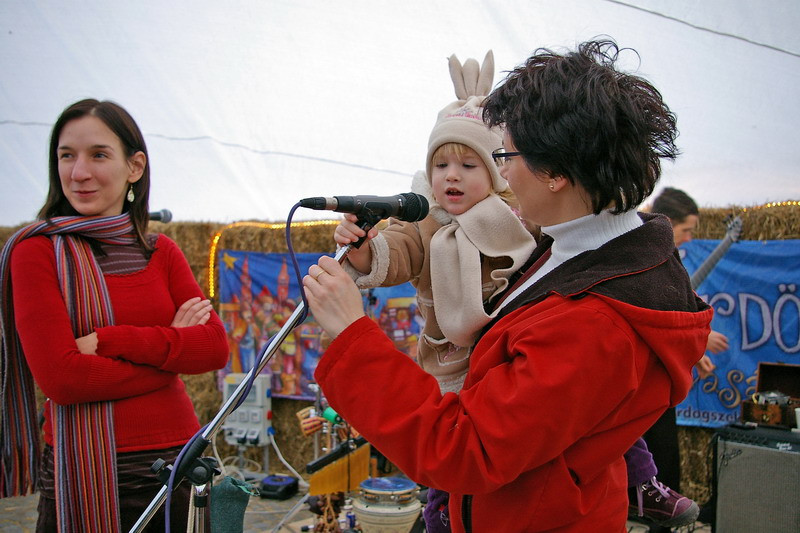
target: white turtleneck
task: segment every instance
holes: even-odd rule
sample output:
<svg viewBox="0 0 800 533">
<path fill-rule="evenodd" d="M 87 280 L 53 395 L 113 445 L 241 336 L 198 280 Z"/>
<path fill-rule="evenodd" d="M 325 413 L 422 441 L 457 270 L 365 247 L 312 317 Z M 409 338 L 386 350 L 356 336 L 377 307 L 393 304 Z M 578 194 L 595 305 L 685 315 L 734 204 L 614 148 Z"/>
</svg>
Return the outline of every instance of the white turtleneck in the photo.
<svg viewBox="0 0 800 533">
<path fill-rule="evenodd" d="M 511 301 L 545 275 L 566 261 L 586 251 L 597 249 L 606 243 L 642 225 L 636 210 L 631 210 L 615 216 L 610 211 L 606 210 L 597 215 L 591 214 L 559 224 L 541 227 L 542 233 L 548 235 L 554 239 L 551 249 L 551 256 L 537 271 L 511 294 L 502 301 L 501 308 Z"/>
</svg>

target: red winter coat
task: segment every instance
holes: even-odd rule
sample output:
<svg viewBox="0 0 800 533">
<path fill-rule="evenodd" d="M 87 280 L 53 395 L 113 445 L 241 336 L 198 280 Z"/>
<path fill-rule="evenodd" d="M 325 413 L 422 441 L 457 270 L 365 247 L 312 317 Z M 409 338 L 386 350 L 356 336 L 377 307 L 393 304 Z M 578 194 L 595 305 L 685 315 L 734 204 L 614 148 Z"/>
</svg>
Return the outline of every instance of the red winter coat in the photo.
<svg viewBox="0 0 800 533">
<path fill-rule="evenodd" d="M 624 531 L 627 514 L 627 478 L 623 454 L 668 407 L 684 399 L 691 383 L 691 369 L 705 348 L 713 311 L 692 292 L 687 275 L 674 249 L 671 227 L 665 219 L 642 215 L 647 223 L 596 250 L 583 253 L 547 274 L 508 306 L 475 347 L 463 391 L 441 395 L 435 380 L 399 351 L 374 323 L 365 317 L 350 326 L 335 339 L 317 366 L 316 377 L 332 407 L 413 480 L 451 493 L 450 513 L 453 532 L 552 532 Z M 553 241 L 546 238 L 532 256 L 534 262 Z"/>
</svg>

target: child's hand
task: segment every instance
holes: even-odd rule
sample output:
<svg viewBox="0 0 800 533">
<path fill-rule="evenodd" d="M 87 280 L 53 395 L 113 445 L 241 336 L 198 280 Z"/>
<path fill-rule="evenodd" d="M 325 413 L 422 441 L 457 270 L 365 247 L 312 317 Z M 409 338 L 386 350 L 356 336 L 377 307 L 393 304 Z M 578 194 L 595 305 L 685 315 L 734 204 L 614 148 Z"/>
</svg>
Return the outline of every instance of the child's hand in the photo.
<svg viewBox="0 0 800 533">
<path fill-rule="evenodd" d="M 366 236 L 365 241 L 357 248 L 352 248 L 347 255 L 347 259 L 354 268 L 360 272 L 365 273 L 369 273 L 371 269 L 372 253 L 369 245 L 365 245 L 367 241 L 375 237 L 378 233 L 377 228 L 370 228 L 369 232 L 366 232 L 356 224 L 357 216 L 353 214 L 345 214 L 344 219 L 336 228 L 334 232 L 334 239 L 338 246 L 344 246 L 353 243 Z"/>
<path fill-rule="evenodd" d="M 342 246 L 355 242 L 366 235 L 367 240 L 374 238 L 379 231 L 375 228 L 370 228 L 369 232 L 366 232 L 356 224 L 357 220 L 357 216 L 353 214 L 345 214 L 344 219 L 336 228 L 334 234 L 334 239 L 337 244 Z"/>
</svg>

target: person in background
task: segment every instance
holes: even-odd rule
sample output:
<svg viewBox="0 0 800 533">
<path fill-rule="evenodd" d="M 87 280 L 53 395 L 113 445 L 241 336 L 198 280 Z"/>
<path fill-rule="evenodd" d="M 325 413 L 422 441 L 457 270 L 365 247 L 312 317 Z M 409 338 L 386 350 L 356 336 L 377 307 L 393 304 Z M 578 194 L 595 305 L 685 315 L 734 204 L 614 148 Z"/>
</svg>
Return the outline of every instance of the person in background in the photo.
<svg viewBox="0 0 800 533">
<path fill-rule="evenodd" d="M 482 104 L 491 87 L 494 74 L 493 54 L 489 50 L 481 67 L 471 57 L 462 65 L 454 55 L 449 58 L 449 67 L 457 98 L 440 111 L 429 137 L 425 172 L 418 172 L 412 183 L 412 191 L 426 196 L 431 213 L 421 222 L 405 222 L 393 219 L 384 231 L 371 230 L 368 234 L 356 224 L 357 217 L 349 214 L 335 230 L 334 239 L 340 247 L 365 237 L 369 240 L 363 245 L 348 252 L 344 265 L 361 288 L 398 285 L 410 281 L 417 290 L 417 301 L 424 324 L 418 344 L 417 361 L 424 370 L 437 379 L 441 393 L 460 391 L 467 373 L 470 353 L 480 330 L 492 319 L 483 306 L 507 287 L 508 277 L 522 266 L 535 247 L 535 240 L 511 208 L 514 199 L 490 154 L 503 146 L 500 128 L 489 129 L 482 119 Z M 449 532 L 448 494 L 430 486 L 423 514 L 427 530 L 431 533 Z"/>
<path fill-rule="evenodd" d="M 679 488 L 681 480 L 681 467 L 676 412 L 675 407 L 670 407 L 645 434 L 644 438 L 658 470 L 658 480 L 667 486 Z M 665 215 L 671 221 L 674 243 L 676 247 L 690 241 L 699 221 L 699 210 L 695 201 L 685 192 L 676 188 L 666 187 L 654 198 L 648 212 Z M 655 524 L 649 528 L 651 533 L 665 533 L 677 525 L 678 510 L 686 504 L 680 504 L 673 491 L 658 501 L 654 499 L 662 494 L 658 489 L 658 482 L 651 482 L 640 491 L 645 497 L 644 507 L 645 515 Z M 707 340 L 705 350 L 713 354 L 718 354 L 728 349 L 728 338 L 721 333 L 711 330 Z M 706 353 L 694 366 L 699 378 L 704 379 L 714 371 L 715 365 Z M 675 515 L 671 521 L 667 515 L 669 503 L 676 502 Z M 667 520 L 659 520 L 660 516 Z"/>
<path fill-rule="evenodd" d="M 303 280 L 312 314 L 333 339 L 314 374 L 332 408 L 414 481 L 449 492 L 451 527 L 457 533 L 465 531 L 543 532 L 624 531 L 628 512 L 627 477 L 623 454 L 665 410 L 683 400 L 691 384 L 691 369 L 703 353 L 713 312 L 691 289 L 689 278 L 674 251 L 671 228 L 666 218 L 637 213 L 636 208 L 652 191 L 660 175 L 660 159 L 677 156 L 675 119 L 656 89 L 645 80 L 616 69 L 619 50 L 613 41 L 590 41 L 564 54 L 542 48 L 512 72 L 484 103 L 486 124 L 504 127 L 504 148 L 492 153 L 519 203 L 519 214 L 529 227 L 540 226 L 543 236 L 525 266 L 510 279 L 511 287 L 491 300 L 486 308 L 497 315 L 485 326 L 469 358 L 469 369 L 461 391 L 441 393 L 438 381 L 396 348 L 376 324 L 365 316 L 359 289 L 335 258 L 322 257 Z"/>
<path fill-rule="evenodd" d="M 184 444 L 199 430 L 198 420 L 179 374 L 199 374 L 224 367 L 229 353 L 224 327 L 198 285 L 183 254 L 172 240 L 163 235 L 147 234 L 150 165 L 142 132 L 127 111 L 113 102 L 87 99 L 68 106 L 56 121 L 51 134 L 49 152 L 49 192 L 36 222 L 19 230 L 4 246 L 0 263 L 2 275 L 3 377 L 2 406 L 2 496 L 17 496 L 40 490 L 37 531 L 128 532 L 163 485 L 149 470 L 156 458 L 172 463 Z M 176 531 L 186 528 L 190 484 L 184 483 L 174 492 L 171 519 Z M 40 452 L 34 390 L 34 381 L 47 398 L 44 407 L 44 449 Z M 163 505 L 150 523 L 153 531 L 161 530 L 165 520 Z"/>
<path fill-rule="evenodd" d="M 672 225 L 675 246 L 678 247 L 692 240 L 694 231 L 699 223 L 699 210 L 695 201 L 685 192 L 676 188 L 666 187 L 661 192 L 653 201 L 650 212 L 667 216 L 670 220 Z M 719 332 L 712 330 L 708 339 L 706 351 L 714 354 L 718 354 L 728 349 L 729 345 L 727 337 Z M 695 367 L 700 379 L 708 377 L 716 367 L 708 355 L 704 354 Z"/>
</svg>

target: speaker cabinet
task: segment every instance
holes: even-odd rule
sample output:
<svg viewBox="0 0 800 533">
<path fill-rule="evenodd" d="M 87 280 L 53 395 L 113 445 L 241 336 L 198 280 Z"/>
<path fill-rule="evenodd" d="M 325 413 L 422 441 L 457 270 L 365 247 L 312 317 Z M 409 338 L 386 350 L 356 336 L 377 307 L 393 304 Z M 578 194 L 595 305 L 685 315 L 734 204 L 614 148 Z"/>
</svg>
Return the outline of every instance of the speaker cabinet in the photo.
<svg viewBox="0 0 800 533">
<path fill-rule="evenodd" d="M 761 427 L 748 428 L 737 425 L 718 428 L 715 434 L 715 490 L 716 508 L 715 533 L 800 533 L 800 434 L 786 430 Z"/>
</svg>

